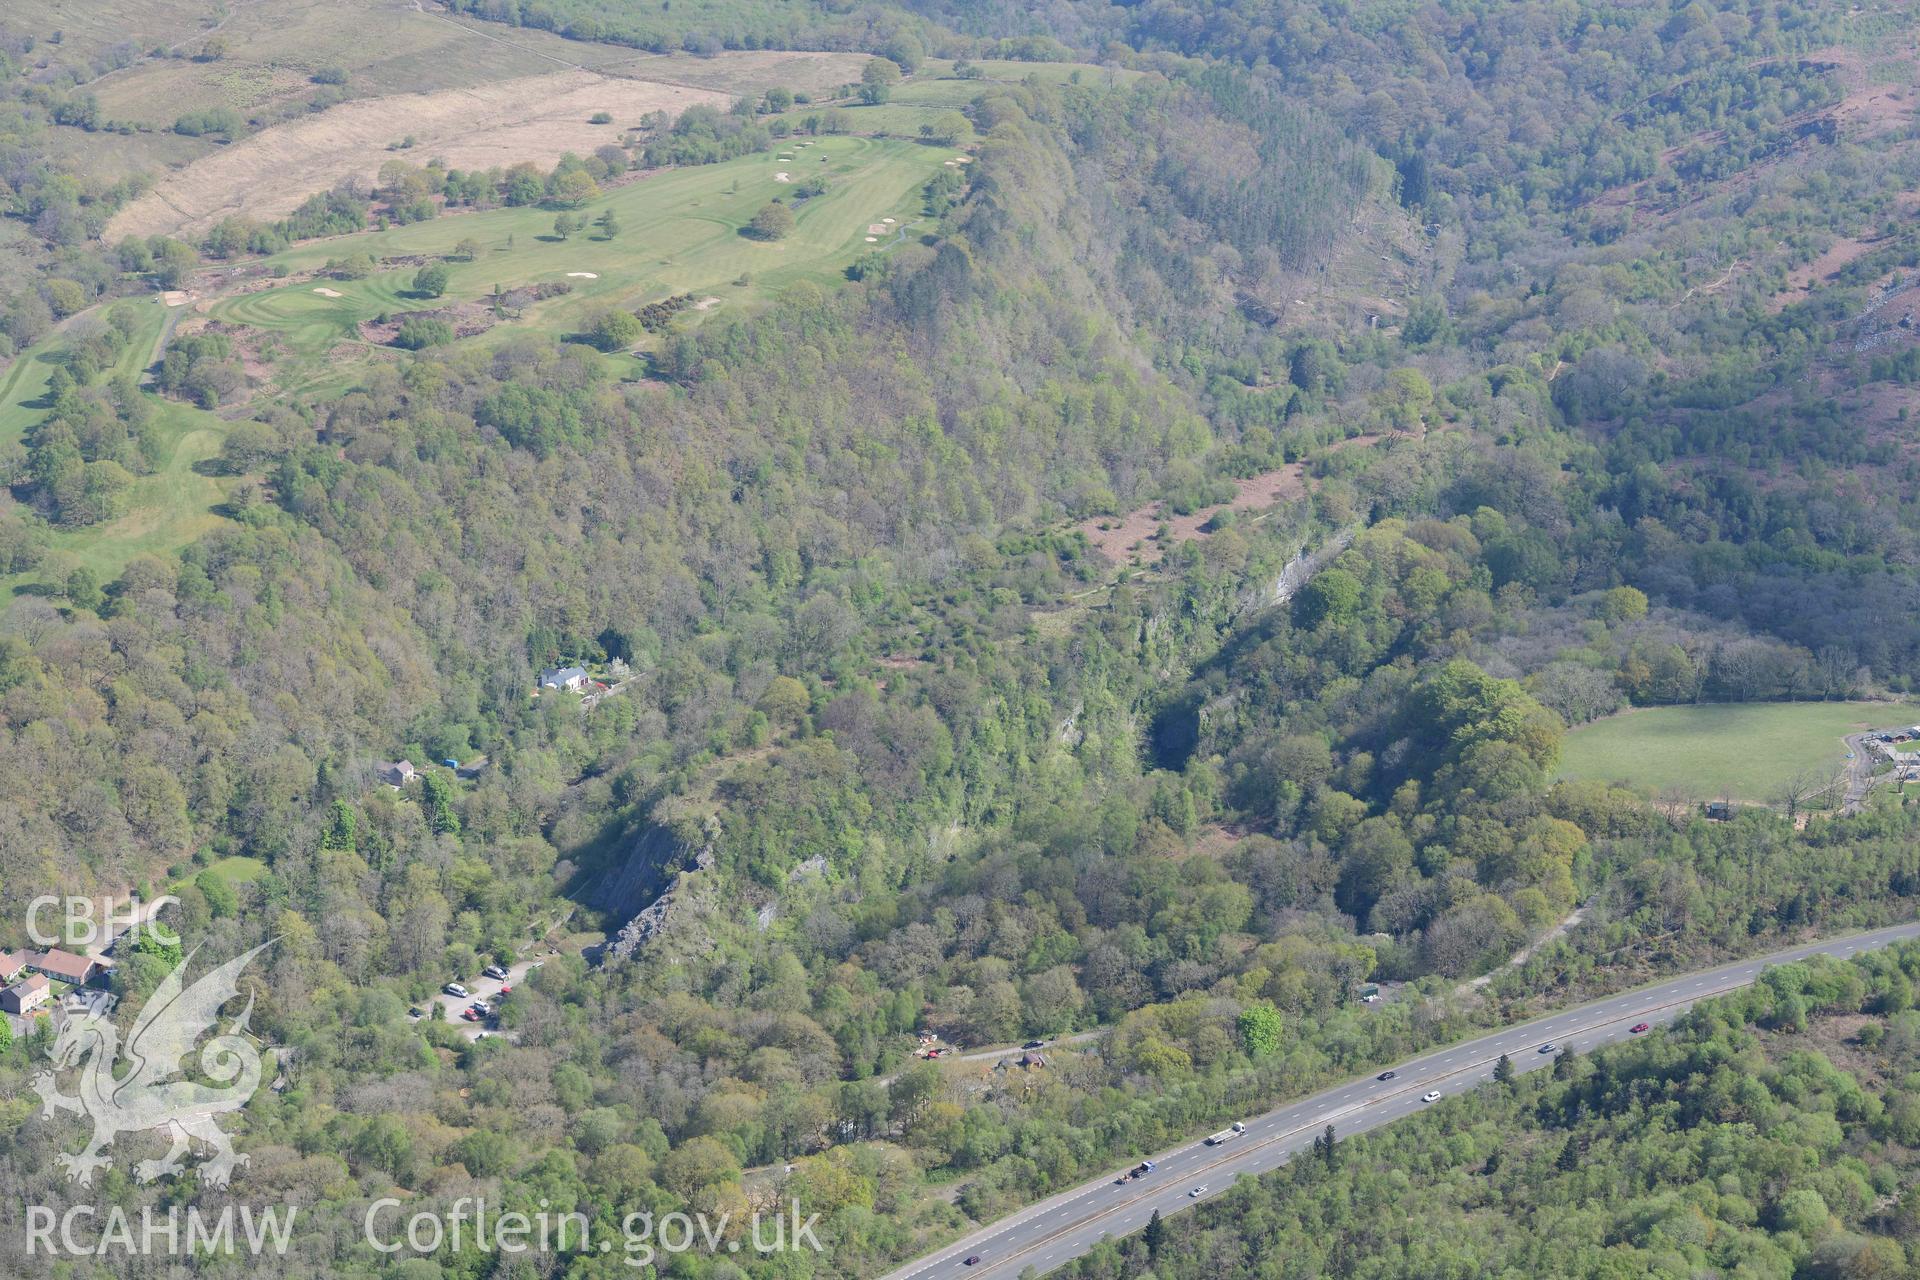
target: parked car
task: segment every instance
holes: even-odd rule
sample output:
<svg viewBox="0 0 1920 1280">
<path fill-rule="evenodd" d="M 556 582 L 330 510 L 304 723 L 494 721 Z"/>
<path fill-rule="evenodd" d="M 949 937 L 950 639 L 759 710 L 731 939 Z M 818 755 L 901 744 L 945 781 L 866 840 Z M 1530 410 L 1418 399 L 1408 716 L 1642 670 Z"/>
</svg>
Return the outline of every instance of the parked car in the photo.
<svg viewBox="0 0 1920 1280">
<path fill-rule="evenodd" d="M 1432 1103 L 1438 1101 L 1441 1097 L 1440 1092 L 1436 1090 L 1430 1090 L 1423 1095 L 1422 1101 L 1426 1103 Z"/>
<path fill-rule="evenodd" d="M 1024 1043 L 1022 1048 L 1026 1050 L 1034 1050 L 1046 1047 L 1046 1041 L 1035 1039 Z"/>
<path fill-rule="evenodd" d="M 464 997 L 468 995 L 467 989 L 461 984 L 457 982 L 449 982 L 442 989 L 445 994 L 457 997 Z"/>
<path fill-rule="evenodd" d="M 469 1008 L 462 1011 L 460 1016 L 463 1020 L 471 1022 L 479 1020 L 479 1015 L 473 1008 Z"/>
<path fill-rule="evenodd" d="M 1630 1029 L 1630 1033 L 1635 1034 L 1640 1034 L 1650 1030 L 1650 1024 L 1643 1022 L 1633 1025 Z"/>
<path fill-rule="evenodd" d="M 489 964 L 483 971 L 484 975 L 490 978 L 503 981 L 509 976 L 507 970 L 497 964 Z"/>
<path fill-rule="evenodd" d="M 1377 1076 L 1377 1080 L 1382 1081 L 1388 1081 L 1396 1078 L 1397 1072 L 1392 1070 L 1388 1070 L 1381 1073 Z"/>
<path fill-rule="evenodd" d="M 510 994 L 513 989 L 511 985 L 503 984 L 500 988 L 498 994 L 502 996 Z"/>
</svg>

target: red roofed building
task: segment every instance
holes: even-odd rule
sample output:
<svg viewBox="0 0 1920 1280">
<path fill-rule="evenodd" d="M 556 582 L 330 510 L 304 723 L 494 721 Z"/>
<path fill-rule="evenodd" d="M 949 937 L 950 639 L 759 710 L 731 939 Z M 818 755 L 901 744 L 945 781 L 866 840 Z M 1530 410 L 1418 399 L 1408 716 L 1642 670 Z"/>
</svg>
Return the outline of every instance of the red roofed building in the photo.
<svg viewBox="0 0 1920 1280">
<path fill-rule="evenodd" d="M 50 978 L 76 985 L 85 985 L 111 968 L 110 962 L 103 959 L 77 955 L 57 949 L 28 955 L 25 962 L 26 967 Z"/>
</svg>

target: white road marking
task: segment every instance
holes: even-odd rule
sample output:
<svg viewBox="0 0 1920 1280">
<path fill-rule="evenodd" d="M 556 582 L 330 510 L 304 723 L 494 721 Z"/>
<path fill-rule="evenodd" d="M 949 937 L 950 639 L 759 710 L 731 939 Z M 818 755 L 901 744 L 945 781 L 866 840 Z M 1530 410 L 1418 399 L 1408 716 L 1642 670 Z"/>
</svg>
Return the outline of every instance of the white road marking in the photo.
<svg viewBox="0 0 1920 1280">
<path fill-rule="evenodd" d="M 1327 1108 L 1348 1098 L 1354 1090 L 1317 1095 L 1282 1111 L 1268 1112 L 1262 1130 L 1280 1126 L 1280 1133 L 1261 1139 L 1235 1172 L 1263 1172 L 1281 1165 L 1302 1146 L 1303 1129 L 1295 1133 L 1288 1128 L 1321 1112 L 1326 1119 L 1384 1100 L 1388 1105 L 1375 1109 L 1367 1129 L 1421 1109 L 1414 1104 L 1413 1081 L 1401 1081 L 1398 1095 L 1329 1112 Z M 1674 981 L 1642 994 L 1664 1002 L 1651 1012 L 1635 1014 L 1622 1004 L 1602 1003 L 1583 1010 L 1573 1011 L 1525 1028 L 1530 1035 L 1548 1040 L 1551 1029 L 1568 1025 L 1567 1045 L 1594 1044 L 1626 1039 L 1622 1026 L 1627 1020 L 1666 1023 L 1695 1001 Z M 1127 1234 L 1143 1220 L 1142 1211 L 1165 1197 L 1151 1192 L 1147 1196 L 1095 1213 L 1060 1231 L 1080 1229 L 1088 1241 L 1098 1237 L 1085 1229 L 1094 1227 L 1099 1236 Z M 1816 954 L 1850 954 L 1863 946 L 1876 947 L 1920 933 L 1920 926 L 1908 925 L 1869 936 L 1871 941 L 1810 946 L 1770 956 L 1763 964 L 1778 965 Z M 1473 1080 L 1486 1076 L 1484 1054 L 1496 1053 L 1507 1040 L 1493 1039 L 1456 1046 L 1455 1052 L 1413 1064 L 1415 1070 L 1424 1065 L 1445 1066 L 1462 1052 L 1477 1057 L 1463 1068 Z M 1753 975 L 1763 965 L 1752 965 L 1740 970 L 1722 969 L 1693 984 L 1693 991 L 1715 982 L 1712 997 L 1748 984 L 1739 979 Z M 1024 1252 L 1019 1243 L 1019 1227 L 1037 1224 L 1035 1219 L 1004 1223 L 1004 1229 L 980 1238 L 984 1242 L 1005 1244 L 1012 1252 L 1003 1262 L 1016 1262 Z M 968 1248 L 964 1241 L 947 1254 L 929 1259 L 919 1267 L 896 1274 L 896 1280 L 917 1278 L 941 1263 L 959 1259 Z M 1088 1185 L 1071 1199 L 1077 1201 L 1108 1185 L 1104 1180 Z M 1052 1243 L 1070 1243 L 1069 1257 L 1085 1252 L 1084 1241 L 1064 1241 L 1057 1235 Z M 1175 1212 L 1186 1205 L 1177 1200 L 1162 1210 Z M 1058 1253 L 1058 1248 L 1041 1259 L 1049 1266 Z M 1233 1163 L 1233 1151 L 1215 1164 Z M 1193 1148 L 1179 1154 L 1211 1155 Z M 1044 1240 L 1025 1246 L 1027 1250 L 1049 1242 Z M 1066 1212 L 1066 1201 L 1053 1212 Z M 1586 1027 L 1572 1026 L 1587 1018 Z"/>
</svg>

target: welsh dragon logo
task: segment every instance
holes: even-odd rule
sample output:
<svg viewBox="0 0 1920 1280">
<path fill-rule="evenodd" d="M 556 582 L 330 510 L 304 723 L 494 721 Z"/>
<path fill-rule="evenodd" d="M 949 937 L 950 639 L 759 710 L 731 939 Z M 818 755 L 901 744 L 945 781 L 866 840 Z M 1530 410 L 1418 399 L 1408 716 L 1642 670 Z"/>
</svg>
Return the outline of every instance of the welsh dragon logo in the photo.
<svg viewBox="0 0 1920 1280">
<path fill-rule="evenodd" d="M 68 1110 L 93 1120 L 92 1138 L 79 1153 L 62 1152 L 55 1158 L 73 1182 L 90 1186 L 94 1172 L 112 1162 L 105 1152 L 119 1134 L 166 1128 L 173 1145 L 163 1158 L 137 1161 L 134 1176 L 143 1183 L 182 1172 L 191 1139 L 212 1150 L 202 1169 L 203 1180 L 212 1187 L 228 1187 L 235 1169 L 250 1158 L 237 1152 L 214 1118 L 244 1106 L 257 1090 L 262 1076 L 260 1051 L 243 1034 L 253 1003 L 252 995 L 237 1019 L 198 1050 L 197 1063 L 211 1085 L 182 1077 L 182 1061 L 217 1021 L 221 1007 L 239 994 L 238 976 L 271 941 L 240 955 L 185 987 L 181 976 L 193 957 L 190 952 L 156 989 L 139 1014 L 123 1047 L 111 1018 L 111 1001 L 98 1002 L 88 1013 L 67 1018 L 49 1051 L 56 1068 L 39 1073 L 33 1082 L 47 1116 Z M 56 1073 L 79 1067 L 78 1096 L 58 1092 Z M 123 1054 L 129 1070 L 117 1077 L 115 1070 Z"/>
</svg>

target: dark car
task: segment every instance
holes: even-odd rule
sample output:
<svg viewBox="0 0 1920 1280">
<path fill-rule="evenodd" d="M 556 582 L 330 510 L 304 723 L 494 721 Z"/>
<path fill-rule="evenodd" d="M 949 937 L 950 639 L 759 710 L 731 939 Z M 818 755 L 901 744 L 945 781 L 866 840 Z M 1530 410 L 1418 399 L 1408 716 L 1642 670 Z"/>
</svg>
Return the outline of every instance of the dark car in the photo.
<svg viewBox="0 0 1920 1280">
<path fill-rule="evenodd" d="M 1387 1081 L 1396 1078 L 1397 1072 L 1389 1070 L 1381 1073 L 1376 1079 L 1380 1081 Z"/>
<path fill-rule="evenodd" d="M 1650 1023 L 1642 1022 L 1631 1027 L 1629 1031 L 1633 1034 L 1644 1033 L 1650 1029 Z"/>
<path fill-rule="evenodd" d="M 1541 1054 L 1547 1054 L 1555 1051 L 1556 1045 L 1551 1042 L 1547 1042 L 1538 1047 L 1537 1052 Z"/>
<path fill-rule="evenodd" d="M 1033 1050 L 1042 1048 L 1046 1046 L 1045 1040 L 1031 1040 L 1023 1044 L 1022 1048 L 1026 1050 Z"/>
<path fill-rule="evenodd" d="M 982 1261 L 981 1256 L 977 1255 L 970 1255 L 963 1260 L 963 1265 L 971 1267 L 978 1264 Z"/>
</svg>

